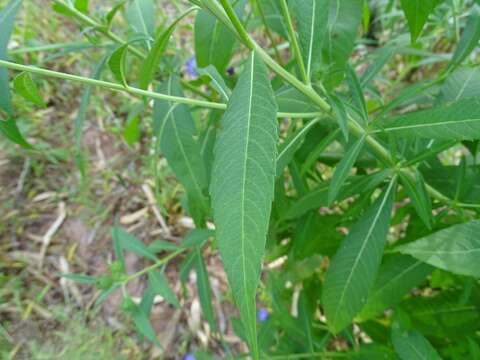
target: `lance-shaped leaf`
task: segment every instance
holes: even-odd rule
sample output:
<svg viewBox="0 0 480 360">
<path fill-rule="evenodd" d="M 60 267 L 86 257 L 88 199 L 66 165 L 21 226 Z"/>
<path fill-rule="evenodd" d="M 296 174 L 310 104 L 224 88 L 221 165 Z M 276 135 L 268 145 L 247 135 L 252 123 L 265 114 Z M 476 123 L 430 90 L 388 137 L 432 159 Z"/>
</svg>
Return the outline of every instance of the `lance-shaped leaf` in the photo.
<svg viewBox="0 0 480 360">
<path fill-rule="evenodd" d="M 157 294 L 161 296 L 169 303 L 178 309 L 180 305 L 176 296 L 169 284 L 166 276 L 163 272 L 157 271 L 150 271 L 148 274 L 148 279 L 150 288 L 152 289 L 154 294 Z"/>
<path fill-rule="evenodd" d="M 135 33 L 143 35 L 149 39 L 153 39 L 155 34 L 155 6 L 153 0 L 129 0 L 127 3 L 126 13 L 128 22 L 130 26 Z M 146 42 L 147 48 L 150 48 L 150 42 L 148 39 Z"/>
<path fill-rule="evenodd" d="M 21 0 L 11 0 L 0 12 L 0 60 L 7 60 L 7 51 L 8 43 L 10 39 L 16 14 L 21 4 Z M 0 109 L 3 109 L 7 114 L 11 115 L 13 114 L 11 102 L 11 96 L 9 86 L 8 73 L 6 69 L 0 67 Z"/>
<path fill-rule="evenodd" d="M 425 337 L 417 331 L 414 330 L 403 332 L 394 325 L 392 332 L 392 341 L 396 352 L 402 360 L 441 360 L 441 359 L 437 352 Z"/>
<path fill-rule="evenodd" d="M 138 255 L 149 259 L 153 261 L 157 261 L 157 257 L 155 253 L 148 248 L 148 246 L 134 236 L 127 232 L 121 228 L 115 226 L 112 230 L 112 234 L 115 240 L 120 248 L 119 251 L 125 250 L 130 251 Z"/>
<path fill-rule="evenodd" d="M 159 35 L 156 38 L 153 44 L 151 49 L 142 64 L 140 69 L 139 82 L 139 88 L 143 89 L 147 89 L 148 86 L 154 78 L 155 74 L 158 69 L 160 62 L 162 56 L 168 44 L 168 42 L 177 24 L 181 20 L 191 12 L 194 8 L 191 8 L 175 19 L 169 27 Z"/>
<path fill-rule="evenodd" d="M 126 56 L 128 48 L 128 45 L 123 45 L 114 51 L 108 60 L 108 64 L 116 80 L 122 84 L 123 86 L 128 87 L 125 73 L 126 69 L 125 68 Z"/>
<path fill-rule="evenodd" d="M 458 274 L 480 277 L 480 268 L 478 265 L 478 261 L 480 253 L 480 221 L 472 221 L 467 223 L 453 226 L 435 233 L 413 242 L 400 247 L 397 250 L 402 253 L 410 255 L 431 265 Z"/>
<path fill-rule="evenodd" d="M 426 279 L 431 272 L 433 268 L 427 264 L 410 256 L 402 255 L 392 255 L 386 258 L 379 271 L 379 275 L 364 307 L 358 317 L 359 319 L 364 320 L 372 318 L 376 316 L 383 311 L 399 303 L 406 294 L 413 288 Z"/>
<path fill-rule="evenodd" d="M 480 11 L 478 6 L 474 6 L 471 11 L 467 23 L 452 59 L 451 64 L 453 67 L 458 65 L 469 56 L 472 51 L 476 48 L 480 39 Z"/>
<path fill-rule="evenodd" d="M 430 14 L 433 10 L 436 4 L 436 0 L 401 0 L 400 2 L 403 10 L 407 19 L 408 24 L 411 36 L 411 42 L 415 43 L 423 28 Z"/>
<path fill-rule="evenodd" d="M 321 61 L 321 54 L 324 36 L 327 27 L 328 19 L 328 11 L 330 0 L 294 0 L 292 4 L 295 16 L 298 22 L 298 27 L 299 43 L 308 78 L 319 69 Z"/>
<path fill-rule="evenodd" d="M 358 157 L 363 147 L 366 138 L 362 136 L 362 137 L 352 144 L 348 150 L 345 154 L 343 158 L 338 164 L 333 175 L 329 188 L 328 195 L 328 203 L 331 204 L 333 203 L 340 191 L 345 181 L 348 177 L 349 173 Z"/>
<path fill-rule="evenodd" d="M 354 69 L 349 65 L 347 65 L 346 72 L 346 77 L 352 98 L 352 102 L 355 108 L 360 115 L 364 125 L 368 124 L 368 112 L 363 92 L 361 87 L 360 82 L 356 74 Z"/>
<path fill-rule="evenodd" d="M 286 24 L 281 12 L 280 4 L 278 0 L 257 0 L 257 4 L 260 10 L 263 14 L 265 18 L 266 23 L 269 28 L 281 35 L 285 38 L 288 38 L 288 32 Z"/>
<path fill-rule="evenodd" d="M 480 101 L 477 99 L 467 99 L 454 102 L 450 104 L 436 107 L 426 110 L 411 113 L 398 117 L 387 123 L 383 131 L 399 137 L 415 137 L 432 139 L 447 140 L 453 139 L 460 140 L 473 140 L 480 139 Z"/>
<path fill-rule="evenodd" d="M 207 76 L 210 80 L 210 85 L 220 94 L 224 101 L 228 102 L 231 95 L 231 89 L 226 85 L 225 81 L 218 71 L 212 64 L 204 68 L 198 68 L 197 70 L 200 75 Z"/>
<path fill-rule="evenodd" d="M 323 45 L 323 61 L 326 65 L 324 82 L 327 87 L 331 88 L 339 83 L 343 78 L 346 65 L 354 46 L 361 20 L 361 16 L 363 7 L 363 0 L 330 0 L 330 10 L 328 11 L 329 15 L 327 30 L 325 36 L 325 41 Z"/>
<path fill-rule="evenodd" d="M 0 119 L 0 132 L 7 138 L 11 141 L 19 145 L 23 148 L 28 149 L 33 149 L 32 145 L 25 139 L 18 128 L 16 121 L 12 118 L 8 118 L 10 119 L 4 120 Z"/>
<path fill-rule="evenodd" d="M 177 177 L 182 184 L 186 189 L 189 201 L 189 207 L 195 221 L 201 221 L 208 211 L 208 202 L 205 195 L 207 188 L 207 179 L 205 167 L 200 150 L 200 146 L 195 138 L 196 134 L 196 129 L 188 107 L 163 100 L 156 100 L 154 107 L 154 131 L 160 142 L 160 148 Z M 160 86 L 158 91 L 170 95 L 183 96 L 179 79 L 176 77 L 170 77 L 167 81 Z"/>
<path fill-rule="evenodd" d="M 253 52 L 234 90 L 221 123 L 223 128 L 216 143 L 212 179 L 210 185 L 217 239 L 220 251 L 232 290 L 248 335 L 252 352 L 256 353 L 256 324 L 255 295 L 260 276 L 262 258 L 264 253 L 266 237 L 274 191 L 275 167 L 277 152 L 278 128 L 276 117 L 276 106 L 266 67 L 258 56 Z"/>
<path fill-rule="evenodd" d="M 350 232 L 342 243 L 341 247 L 333 259 L 327 272 L 322 295 L 322 301 L 328 325 L 333 333 L 337 333 L 346 327 L 361 310 L 366 303 L 370 290 L 374 284 L 381 261 L 387 236 L 395 192 L 395 180 L 392 180 L 382 195 L 378 198 L 373 206 L 367 210 L 358 223 L 353 226 Z"/>
<path fill-rule="evenodd" d="M 207 321 L 213 331 L 216 331 L 216 322 L 213 307 L 211 286 L 206 266 L 200 248 L 196 248 L 193 252 L 195 269 L 196 269 L 197 279 L 197 289 L 199 296 L 200 303 L 202 308 L 203 315 Z"/>
<path fill-rule="evenodd" d="M 23 72 L 15 77 L 14 82 L 14 87 L 17 93 L 23 97 L 27 100 L 40 107 L 45 107 L 45 103 L 40 95 L 36 85 L 33 81 L 31 77 L 28 73 Z"/>
<path fill-rule="evenodd" d="M 402 173 L 400 173 L 400 179 L 418 214 L 429 230 L 432 225 L 432 211 L 431 202 L 430 198 L 426 189 L 425 182 L 421 173 L 417 169 L 413 178 Z"/>
</svg>

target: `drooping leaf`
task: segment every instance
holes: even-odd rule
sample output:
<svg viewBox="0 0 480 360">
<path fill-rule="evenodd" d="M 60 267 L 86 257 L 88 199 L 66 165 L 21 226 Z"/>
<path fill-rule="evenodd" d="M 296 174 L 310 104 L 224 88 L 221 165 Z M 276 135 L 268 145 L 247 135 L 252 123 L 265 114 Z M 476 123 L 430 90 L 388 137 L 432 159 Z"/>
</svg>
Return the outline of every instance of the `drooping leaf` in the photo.
<svg viewBox="0 0 480 360">
<path fill-rule="evenodd" d="M 318 123 L 319 119 L 314 119 L 309 122 L 290 137 L 280 146 L 279 151 L 277 158 L 276 169 L 276 175 L 277 177 L 281 175 L 285 167 L 289 164 L 293 157 L 295 153 L 301 145 L 306 135 L 314 125 Z"/>
<path fill-rule="evenodd" d="M 362 309 L 366 302 L 371 289 L 374 284 L 382 258 L 390 221 L 390 216 L 393 204 L 395 192 L 395 180 L 392 180 L 384 192 L 353 227 L 342 243 L 341 247 L 332 260 L 326 275 L 322 296 L 322 302 L 329 327 L 333 333 L 337 333 L 346 327 Z"/>
<path fill-rule="evenodd" d="M 407 19 L 408 24 L 411 36 L 411 42 L 415 43 L 423 28 L 430 14 L 433 10 L 436 4 L 436 0 L 401 0 L 400 2 L 403 10 Z"/>
<path fill-rule="evenodd" d="M 139 88 L 143 89 L 147 89 L 148 85 L 152 82 L 158 69 L 161 59 L 167 47 L 169 40 L 179 21 L 189 14 L 193 9 L 189 9 L 181 15 L 174 20 L 170 26 L 156 37 L 151 49 L 142 64 L 140 68 L 139 81 Z"/>
<path fill-rule="evenodd" d="M 16 92 L 27 100 L 38 106 L 42 108 L 46 106 L 40 94 L 36 85 L 29 74 L 24 72 L 16 76 L 13 82 L 14 86 Z"/>
<path fill-rule="evenodd" d="M 392 255 L 387 257 L 380 268 L 378 277 L 365 305 L 357 318 L 364 320 L 373 318 L 383 311 L 399 303 L 406 294 L 412 289 L 426 279 L 426 277 L 432 272 L 432 267 L 410 256 L 398 255 Z"/>
<path fill-rule="evenodd" d="M 385 128 L 381 131 L 401 137 L 416 137 L 432 139 L 447 140 L 453 139 L 462 140 L 473 140 L 480 139 L 480 101 L 477 99 L 466 99 L 453 102 L 453 103 L 439 106 L 429 109 L 415 112 L 400 116 L 395 118 L 391 121 L 387 122 Z"/>
<path fill-rule="evenodd" d="M 222 120 L 223 129 L 216 143 L 212 179 L 210 188 L 218 243 L 231 288 L 247 332 L 252 352 L 256 352 L 256 320 L 255 299 L 256 289 L 260 277 L 261 263 L 265 248 L 266 237 L 274 191 L 275 169 L 277 151 L 278 127 L 276 117 L 276 106 L 266 67 L 258 56 L 253 52 L 234 90 Z"/>
<path fill-rule="evenodd" d="M 363 5 L 363 0 L 330 0 L 330 6 L 328 24 L 323 47 L 323 62 L 325 65 L 324 74 L 324 83 L 327 88 L 331 88 L 340 83 L 344 76 L 345 67 L 353 49 L 355 41 L 361 21 L 361 17 Z"/>
<path fill-rule="evenodd" d="M 298 29 L 299 43 L 301 50 L 307 76 L 310 80 L 311 74 L 319 70 L 321 59 L 321 54 L 324 37 L 328 21 L 328 11 L 330 0 L 293 0 L 292 5 L 298 24 Z"/>
<path fill-rule="evenodd" d="M 23 148 L 28 149 L 33 149 L 33 147 L 23 136 L 17 126 L 16 121 L 12 118 L 5 120 L 0 120 L 0 132 L 7 138 L 14 143 L 19 145 Z"/>
<path fill-rule="evenodd" d="M 362 137 L 353 143 L 345 154 L 343 158 L 338 164 L 333 175 L 329 188 L 328 195 L 328 203 L 332 204 L 335 200 L 341 189 L 361 151 L 365 142 L 365 137 Z"/>
<path fill-rule="evenodd" d="M 208 211 L 208 203 L 206 195 L 207 187 L 207 179 L 205 167 L 201 154 L 199 143 L 195 140 L 196 130 L 189 108 L 185 105 L 177 104 L 168 101 L 156 100 L 154 107 L 154 131 L 160 142 L 160 149 L 179 180 L 186 189 L 189 203 L 189 208 L 195 221 L 202 222 Z M 160 85 L 159 92 L 176 96 L 183 96 L 179 79 L 177 77 L 171 76 L 166 82 Z"/>
<path fill-rule="evenodd" d="M 401 330 L 394 326 L 392 330 L 392 341 L 396 352 L 402 360 L 441 360 L 441 358 L 433 347 L 424 336 L 417 331 L 414 330 L 402 332 Z"/>
<path fill-rule="evenodd" d="M 478 265 L 478 257 L 480 253 L 480 221 L 473 221 L 463 224 L 455 225 L 432 234 L 408 244 L 399 247 L 397 250 L 404 254 L 408 254 L 433 266 L 458 274 L 480 277 L 480 268 Z"/>
<path fill-rule="evenodd" d="M 155 252 L 151 251 L 146 245 L 134 236 L 130 234 L 121 228 L 115 226 L 112 230 L 112 234 L 114 234 L 114 239 L 117 238 L 119 246 L 124 250 L 132 252 L 139 256 L 147 258 L 153 261 L 158 261 Z"/>
<path fill-rule="evenodd" d="M 13 27 L 16 14 L 21 4 L 21 0 L 11 0 L 4 8 L 0 10 L 0 60 L 7 60 L 7 50 Z M 4 110 L 9 116 L 13 115 L 13 111 L 11 101 L 11 96 L 9 86 L 8 71 L 4 68 L 0 68 L 0 109 Z"/>
<path fill-rule="evenodd" d="M 236 42 L 236 38 L 232 32 L 222 23 L 212 15 L 202 9 L 197 14 L 195 22 L 195 52 L 197 65 L 202 68 L 212 65 L 215 66 L 220 74 L 224 73 L 231 59 Z"/>
<path fill-rule="evenodd" d="M 114 51 L 110 57 L 108 61 L 108 65 L 116 80 L 126 87 L 128 87 L 125 74 L 126 70 L 125 67 L 126 55 L 128 51 L 128 45 L 123 45 Z"/>
<path fill-rule="evenodd" d="M 471 12 L 468 18 L 467 23 L 451 61 L 451 66 L 456 67 L 466 59 L 477 46 L 479 42 L 480 38 L 480 11 L 478 6 L 474 6 L 471 10 Z"/>
<path fill-rule="evenodd" d="M 126 13 L 128 22 L 133 31 L 137 34 L 140 34 L 148 38 L 145 42 L 148 49 L 151 47 L 150 43 L 151 43 L 150 39 L 155 39 L 155 14 L 156 14 L 154 2 L 153 0 L 129 0 L 127 4 Z"/>
<path fill-rule="evenodd" d="M 197 277 L 197 288 L 200 302 L 202 309 L 203 314 L 209 325 L 212 330 L 215 331 L 217 327 L 213 308 L 212 297 L 210 282 L 207 270 L 203 259 L 202 254 L 199 248 L 198 248 L 193 251 L 194 261 Z"/>
<path fill-rule="evenodd" d="M 347 65 L 346 74 L 346 78 L 350 91 L 352 98 L 353 105 L 360 115 L 364 125 L 368 124 L 368 118 L 369 118 L 364 96 L 359 80 L 354 70 L 351 66 Z"/>
<path fill-rule="evenodd" d="M 421 173 L 417 170 L 414 177 L 412 178 L 402 173 L 400 175 L 400 179 L 418 214 L 429 230 L 432 226 L 432 212 L 431 201 L 426 189 L 425 185 L 425 181 Z"/>
<path fill-rule="evenodd" d="M 260 11 L 263 12 L 267 26 L 271 29 L 285 38 L 288 38 L 288 32 L 281 10 L 280 5 L 278 0 L 257 0 L 257 4 L 260 8 Z"/>
<path fill-rule="evenodd" d="M 231 95 L 231 89 L 226 85 L 225 81 L 218 71 L 217 68 L 212 65 L 208 65 L 207 67 L 197 69 L 198 73 L 201 75 L 207 76 L 210 80 L 210 84 L 221 96 L 224 101 L 228 102 Z"/>
<path fill-rule="evenodd" d="M 179 309 L 180 305 L 177 298 L 175 294 L 172 290 L 164 273 L 160 271 L 150 271 L 148 274 L 149 285 L 155 294 L 162 296 L 165 300 L 167 302 L 174 306 L 175 308 Z"/>
</svg>

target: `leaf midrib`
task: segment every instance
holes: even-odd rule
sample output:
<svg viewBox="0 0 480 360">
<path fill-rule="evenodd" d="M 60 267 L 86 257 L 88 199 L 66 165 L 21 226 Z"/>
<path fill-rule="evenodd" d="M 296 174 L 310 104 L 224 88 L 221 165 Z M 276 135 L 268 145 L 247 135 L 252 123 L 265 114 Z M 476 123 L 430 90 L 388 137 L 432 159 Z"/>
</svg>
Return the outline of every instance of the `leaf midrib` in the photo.
<svg viewBox="0 0 480 360">
<path fill-rule="evenodd" d="M 474 118 L 470 119 L 456 120 L 451 120 L 443 122 L 429 123 L 418 124 L 408 125 L 393 127 L 386 128 L 383 130 L 387 132 L 391 131 L 395 131 L 411 129 L 426 127 L 433 127 L 447 125 L 453 124 L 457 124 L 473 122 L 480 122 L 480 118 Z"/>
</svg>

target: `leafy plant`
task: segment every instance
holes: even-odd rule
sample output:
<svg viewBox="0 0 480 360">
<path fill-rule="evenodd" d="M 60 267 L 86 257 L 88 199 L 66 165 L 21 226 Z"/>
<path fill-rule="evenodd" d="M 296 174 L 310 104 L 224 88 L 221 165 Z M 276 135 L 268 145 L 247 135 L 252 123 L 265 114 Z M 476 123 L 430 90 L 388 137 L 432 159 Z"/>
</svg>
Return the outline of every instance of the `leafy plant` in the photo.
<svg viewBox="0 0 480 360">
<path fill-rule="evenodd" d="M 250 358 L 332 358 L 337 357 L 422 359 L 479 358 L 479 318 L 480 192 L 479 142 L 480 138 L 480 77 L 477 46 L 480 39 L 479 2 L 430 0 L 373 1 L 359 0 L 191 0 L 192 6 L 168 24 L 157 27 L 153 0 L 120 0 L 99 20 L 86 1 L 52 0 L 54 10 L 73 19 L 90 32 L 90 41 L 102 36 L 110 41 L 92 79 L 8 61 L 7 46 L 20 0 L 12 0 L 0 13 L 0 107 L 3 111 L 0 132 L 27 152 L 42 152 L 17 128 L 6 69 L 22 72 L 12 80 L 14 92 L 40 108 L 46 106 L 35 80 L 43 76 L 82 83 L 86 88 L 82 103 L 83 115 L 93 86 L 138 97 L 142 103 L 125 127 L 124 137 L 131 147 L 145 134 L 138 131 L 140 114 L 154 102 L 151 136 L 157 158 L 165 157 L 185 192 L 184 211 L 192 217 L 196 227 L 179 245 L 159 240 L 148 245 L 115 225 L 111 231 L 116 259 L 105 276 L 97 278 L 81 274 L 63 274 L 67 278 L 102 289 L 97 306 L 117 289 L 124 289 L 123 310 L 131 316 L 140 335 L 161 347 L 148 317 L 156 294 L 175 307 L 181 306 L 163 271 L 173 258 L 182 257 L 181 280 L 194 267 L 203 314 L 212 331 L 218 332 L 208 275 L 202 255 L 206 247 L 219 250 L 241 321 L 231 319 L 238 336 L 248 344 Z M 190 77 L 180 78 L 182 67 L 175 55 L 172 36 L 180 21 L 191 21 L 195 12 L 194 57 L 186 66 Z M 132 301 L 125 286 L 130 280 L 147 275 L 149 283 L 139 304 Z M 124 251 L 133 252 L 151 264 L 133 275 L 125 272 Z M 113 32 L 113 19 L 123 12 L 129 28 Z M 76 121 L 77 154 L 83 156 L 80 141 L 84 119 Z M 439 286 L 446 274 L 455 278 L 453 286 Z M 207 230 L 211 220 L 216 231 Z"/>
</svg>

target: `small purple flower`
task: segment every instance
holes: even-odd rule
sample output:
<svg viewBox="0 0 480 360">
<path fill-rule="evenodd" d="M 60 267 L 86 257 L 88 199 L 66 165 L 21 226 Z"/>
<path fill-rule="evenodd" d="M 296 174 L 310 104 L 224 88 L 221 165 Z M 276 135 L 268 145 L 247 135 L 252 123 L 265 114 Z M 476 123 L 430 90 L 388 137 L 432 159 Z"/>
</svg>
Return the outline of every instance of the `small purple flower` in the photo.
<svg viewBox="0 0 480 360">
<path fill-rule="evenodd" d="M 235 70 L 233 66 L 231 68 L 230 66 L 227 70 L 227 73 L 229 76 L 233 76 L 235 74 Z"/>
<path fill-rule="evenodd" d="M 195 356 L 193 356 L 195 355 L 191 353 L 187 353 L 184 357 L 183 360 L 196 360 Z"/>
<path fill-rule="evenodd" d="M 187 74 L 192 77 L 196 77 L 198 75 L 197 72 L 197 66 L 196 57 L 194 56 L 192 56 L 186 63 L 185 65 Z"/>
<path fill-rule="evenodd" d="M 268 319 L 269 315 L 268 309 L 262 308 L 257 312 L 257 320 L 260 322 L 264 322 Z"/>
</svg>

